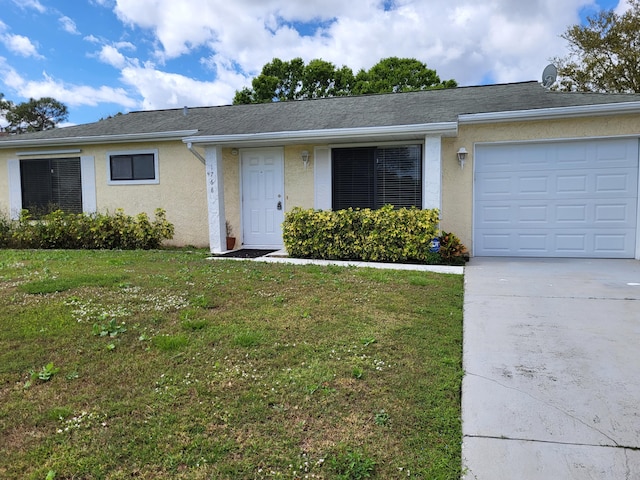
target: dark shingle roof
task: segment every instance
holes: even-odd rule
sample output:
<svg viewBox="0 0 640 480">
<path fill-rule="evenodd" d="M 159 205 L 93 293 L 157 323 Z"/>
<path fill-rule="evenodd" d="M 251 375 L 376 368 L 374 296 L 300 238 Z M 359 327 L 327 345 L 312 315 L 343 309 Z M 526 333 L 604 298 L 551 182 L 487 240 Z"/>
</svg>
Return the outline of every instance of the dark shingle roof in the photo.
<svg viewBox="0 0 640 480">
<path fill-rule="evenodd" d="M 181 131 L 198 130 L 197 135 L 206 136 L 247 134 L 369 127 L 415 125 L 457 121 L 459 115 L 466 114 L 487 113 L 632 102 L 640 102 L 640 94 L 608 94 L 555 92 L 546 90 L 537 82 L 518 83 L 470 87 L 402 93 L 332 98 L 264 104 L 189 108 L 186 117 L 182 108 L 178 109 L 133 112 L 92 123 L 17 136 L 0 137 L 0 145 L 7 140 L 39 140 Z"/>
</svg>

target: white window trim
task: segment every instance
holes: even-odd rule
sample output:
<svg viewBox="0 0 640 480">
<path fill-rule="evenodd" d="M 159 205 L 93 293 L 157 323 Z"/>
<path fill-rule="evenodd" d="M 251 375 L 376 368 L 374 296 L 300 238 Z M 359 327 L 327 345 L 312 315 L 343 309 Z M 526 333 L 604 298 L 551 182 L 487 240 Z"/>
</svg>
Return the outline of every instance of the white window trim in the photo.
<svg viewBox="0 0 640 480">
<path fill-rule="evenodd" d="M 159 184 L 159 160 L 158 149 L 144 149 L 142 150 L 109 151 L 106 154 L 107 178 L 107 185 L 134 185 L 155 184 Z M 112 180 L 111 177 L 110 160 L 112 155 L 138 155 L 141 154 L 154 154 L 154 172 L 155 178 L 150 180 Z"/>
</svg>

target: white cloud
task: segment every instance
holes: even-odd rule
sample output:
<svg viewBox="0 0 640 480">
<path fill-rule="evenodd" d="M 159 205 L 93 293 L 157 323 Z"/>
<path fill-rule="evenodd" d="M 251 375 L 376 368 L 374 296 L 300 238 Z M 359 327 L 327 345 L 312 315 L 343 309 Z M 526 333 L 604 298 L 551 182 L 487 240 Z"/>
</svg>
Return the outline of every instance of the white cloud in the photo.
<svg viewBox="0 0 640 480">
<path fill-rule="evenodd" d="M 136 46 L 132 43 L 127 41 L 122 41 L 120 42 L 116 42 L 114 45 L 115 48 L 121 49 L 125 49 L 134 51 L 136 50 Z"/>
<path fill-rule="evenodd" d="M 631 8 L 631 5 L 630 5 L 628 0 L 620 0 L 617 6 L 614 10 L 619 14 L 623 14 L 624 13 Z"/>
<path fill-rule="evenodd" d="M 37 0 L 13 0 L 13 3 L 23 9 L 28 9 L 26 8 L 34 9 L 40 13 L 44 13 L 48 10 Z"/>
<path fill-rule="evenodd" d="M 37 48 L 28 37 L 14 34 L 5 34 L 0 36 L 0 40 L 8 50 L 18 55 L 25 57 L 31 57 L 40 59 L 44 57 L 38 53 Z"/>
<path fill-rule="evenodd" d="M 124 67 L 127 63 L 125 56 L 120 53 L 116 48 L 110 45 L 103 46 L 98 55 L 98 57 L 101 61 L 114 67 L 120 69 Z"/>
<path fill-rule="evenodd" d="M 78 35 L 80 34 L 74 21 L 70 18 L 66 16 L 63 16 L 58 19 L 64 31 L 71 34 Z"/>
<path fill-rule="evenodd" d="M 91 34 L 84 37 L 83 36 L 83 40 L 92 43 L 101 43 L 100 39 L 95 36 Z"/>
<path fill-rule="evenodd" d="M 229 99 L 234 95 L 234 88 L 219 81 L 213 82 L 203 82 L 178 74 L 165 72 L 155 69 L 153 65 L 137 66 L 132 65 L 124 68 L 121 73 L 121 78 L 124 83 L 136 89 L 143 98 L 142 109 L 178 108 L 184 106 L 195 106 L 216 105 L 230 103 Z"/>
<path fill-rule="evenodd" d="M 437 70 L 441 78 L 454 78 L 462 84 L 479 83 L 488 76 L 499 82 L 536 79 L 550 58 L 563 55 L 566 47 L 559 35 L 570 25 L 579 22 L 578 12 L 582 7 L 594 4 L 594 0 L 533 0 L 523 3 L 510 0 L 488 0 L 482 3 L 475 0 L 397 0 L 387 12 L 378 0 L 308 0 L 304 2 L 283 2 L 279 0 L 239 0 L 223 3 L 192 0 L 118 0 L 114 11 L 123 23 L 148 30 L 160 47 L 156 57 L 161 61 L 186 55 L 199 47 L 210 48 L 212 56 L 238 67 L 248 75 L 244 84 L 274 57 L 289 59 L 299 56 L 305 59 L 320 58 L 355 69 L 369 68 L 382 58 L 392 56 L 415 57 Z M 320 29 L 302 34 L 294 27 L 322 24 Z"/>
<path fill-rule="evenodd" d="M 28 80 L 22 77 L 14 68 L 7 64 L 4 58 L 0 57 L 0 80 L 20 96 L 26 98 L 33 98 L 52 97 L 69 106 L 96 106 L 101 103 L 115 103 L 127 108 L 135 108 L 139 106 L 138 102 L 131 98 L 124 88 L 114 88 L 105 86 L 93 87 L 82 85 L 76 85 L 57 80 L 43 72 L 41 81 Z"/>
</svg>

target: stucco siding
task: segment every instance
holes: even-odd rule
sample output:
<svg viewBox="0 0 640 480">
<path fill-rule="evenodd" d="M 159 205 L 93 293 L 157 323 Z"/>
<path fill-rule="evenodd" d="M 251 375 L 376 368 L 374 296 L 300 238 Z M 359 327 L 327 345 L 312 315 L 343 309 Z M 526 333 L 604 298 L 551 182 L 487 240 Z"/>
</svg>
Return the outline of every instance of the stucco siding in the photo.
<svg viewBox="0 0 640 480">
<path fill-rule="evenodd" d="M 182 142 L 174 142 L 121 144 L 100 146 L 85 149 L 82 155 L 94 155 L 96 164 L 96 186 L 98 211 L 111 211 L 122 207 L 127 214 L 146 212 L 151 216 L 157 207 L 167 210 L 167 218 L 175 227 L 174 239 L 168 244 L 206 247 L 209 241 L 208 234 L 206 202 L 205 167 L 195 156 L 190 153 Z M 155 185 L 107 185 L 107 152 L 144 150 L 158 148 L 159 183 Z"/>
<path fill-rule="evenodd" d="M 240 206 L 241 202 L 240 191 L 240 156 L 237 149 L 223 148 L 224 190 L 225 218 L 231 227 L 233 235 L 236 239 L 236 248 L 240 246 L 239 244 L 242 238 L 241 219 L 241 210 Z M 203 208 L 208 208 L 204 203 Z"/>
<path fill-rule="evenodd" d="M 201 247 L 208 246 L 207 210 L 204 165 L 190 153 L 181 141 L 169 142 L 129 143 L 90 146 L 82 146 L 80 153 L 64 154 L 30 155 L 26 158 L 50 158 L 75 156 L 94 157 L 96 205 L 98 212 L 112 212 L 120 207 L 129 215 L 145 212 L 152 218 L 156 208 L 166 209 L 168 220 L 175 225 L 174 239 L 167 243 L 171 245 L 191 245 Z M 159 183 L 148 185 L 107 185 L 107 152 L 147 150 L 158 149 Z M 0 212 L 9 213 L 9 191 L 7 165 L 7 159 L 17 158 L 15 150 L 2 150 L 0 154 Z M 28 149 L 36 153 L 39 149 Z M 49 148 L 42 151 L 54 150 Z"/>
<path fill-rule="evenodd" d="M 314 160 L 313 156 L 314 150 L 314 145 L 297 145 L 293 146 L 285 147 L 285 163 L 284 167 L 285 183 L 285 211 L 290 211 L 293 207 L 314 208 Z M 307 151 L 309 155 L 309 160 L 306 168 L 302 159 L 302 151 Z"/>
</svg>

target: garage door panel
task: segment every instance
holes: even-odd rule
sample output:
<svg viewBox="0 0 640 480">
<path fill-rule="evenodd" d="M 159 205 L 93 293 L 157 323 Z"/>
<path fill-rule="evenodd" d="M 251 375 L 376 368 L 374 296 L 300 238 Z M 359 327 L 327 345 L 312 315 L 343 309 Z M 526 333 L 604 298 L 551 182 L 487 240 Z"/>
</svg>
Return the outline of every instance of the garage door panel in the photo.
<svg viewBox="0 0 640 480">
<path fill-rule="evenodd" d="M 576 198 L 617 198 L 622 197 L 635 198 L 638 190 L 638 169 L 626 167 L 616 169 L 612 173 L 611 169 L 594 169 L 584 172 L 578 172 L 570 170 L 558 170 L 547 172 L 546 174 L 522 171 L 494 173 L 482 173 L 476 174 L 476 199 L 481 200 L 506 200 L 515 197 L 527 199 L 543 198 L 547 199 Z"/>
<path fill-rule="evenodd" d="M 512 228 L 516 229 L 537 228 L 548 228 L 553 225 L 563 228 L 626 228 L 634 225 L 637 217 L 637 201 L 633 199 L 624 200 L 616 199 L 589 199 L 585 201 L 562 200 L 546 201 L 516 200 L 507 205 L 500 201 L 486 202 L 476 207 L 476 220 L 482 227 L 477 228 Z"/>
<path fill-rule="evenodd" d="M 555 184 L 556 185 L 555 192 L 559 195 L 587 195 L 589 191 L 589 176 L 585 174 L 577 174 L 559 173 L 556 175 Z"/>
<path fill-rule="evenodd" d="M 595 229 L 589 229 L 585 231 L 567 230 L 558 230 L 554 232 L 532 231 L 513 232 L 512 230 L 477 231 L 475 240 L 477 248 L 488 256 L 524 256 L 547 257 L 591 257 L 596 256 L 600 258 L 625 258 L 629 249 L 634 249 L 633 232 L 629 229 L 613 229 L 606 233 Z"/>
<path fill-rule="evenodd" d="M 511 145 L 478 146 L 475 153 L 474 214 L 474 255 L 499 255 L 626 258 L 635 256 L 638 212 L 638 139 L 612 139 Z"/>
<path fill-rule="evenodd" d="M 573 141 L 563 142 L 520 144 L 506 144 L 494 147 L 490 147 L 492 158 L 483 158 L 482 165 L 476 165 L 476 173 L 485 172 L 501 172 L 507 168 L 511 170 L 540 170 L 544 171 L 562 169 L 579 170 L 597 168 L 617 168 L 628 167 L 637 168 L 637 139 L 611 139 L 607 140 Z"/>
<path fill-rule="evenodd" d="M 601 194 L 627 195 L 633 191 L 637 191 L 637 180 L 638 182 L 637 172 L 632 169 L 624 169 L 624 171 L 620 171 L 616 173 L 604 173 L 600 172 L 596 173 L 594 179 L 595 183 L 594 187 L 596 193 Z"/>
<path fill-rule="evenodd" d="M 600 166 L 609 168 L 614 167 L 637 166 L 637 139 L 624 140 L 616 139 L 611 140 L 602 140 L 593 142 L 595 154 L 595 162 Z"/>
<path fill-rule="evenodd" d="M 549 195 L 550 193 L 549 177 L 538 175 L 521 175 L 518 179 L 518 185 L 514 186 L 523 194 L 528 195 Z"/>
</svg>

